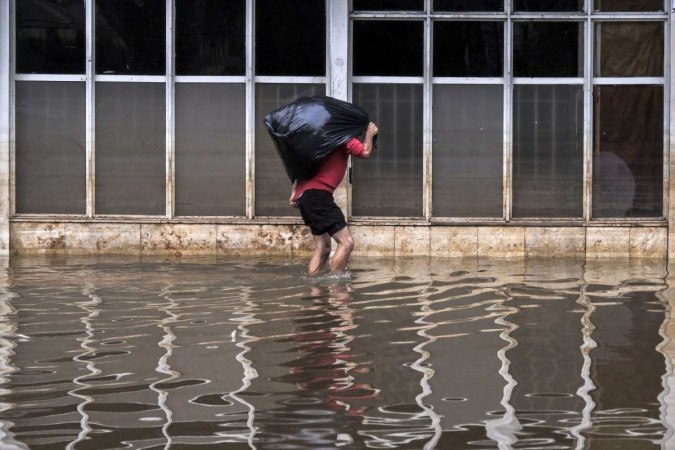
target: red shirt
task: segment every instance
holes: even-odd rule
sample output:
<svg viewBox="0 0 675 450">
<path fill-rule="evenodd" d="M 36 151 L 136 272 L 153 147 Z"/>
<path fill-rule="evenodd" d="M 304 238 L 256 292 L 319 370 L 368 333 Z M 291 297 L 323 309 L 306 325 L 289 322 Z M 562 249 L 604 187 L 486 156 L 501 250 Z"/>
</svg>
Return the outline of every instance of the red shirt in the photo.
<svg viewBox="0 0 675 450">
<path fill-rule="evenodd" d="M 318 189 L 330 192 L 332 194 L 343 179 L 347 166 L 348 156 L 363 157 L 365 151 L 365 147 L 357 138 L 352 138 L 347 143 L 333 151 L 323 159 L 316 174 L 311 179 L 305 180 L 298 180 L 296 191 L 293 201 L 297 200 L 303 192 L 309 189 Z"/>
</svg>

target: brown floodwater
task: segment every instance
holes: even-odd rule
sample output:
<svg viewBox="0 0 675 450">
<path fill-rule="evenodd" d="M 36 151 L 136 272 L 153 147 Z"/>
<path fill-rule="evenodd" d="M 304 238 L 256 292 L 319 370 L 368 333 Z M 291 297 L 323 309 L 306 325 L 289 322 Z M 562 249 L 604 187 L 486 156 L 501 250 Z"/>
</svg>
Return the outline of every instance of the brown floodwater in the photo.
<svg viewBox="0 0 675 450">
<path fill-rule="evenodd" d="M 669 315 L 667 266 L 661 261 L 594 262 L 530 260 L 352 259 L 350 279 L 306 279 L 303 262 L 271 259 L 49 258 L 16 257 L 0 269 L 0 449 L 276 449 L 391 448 L 486 449 L 490 448 L 603 449 L 668 448 L 675 443 L 669 405 L 674 404 L 672 364 L 666 352 Z"/>
</svg>

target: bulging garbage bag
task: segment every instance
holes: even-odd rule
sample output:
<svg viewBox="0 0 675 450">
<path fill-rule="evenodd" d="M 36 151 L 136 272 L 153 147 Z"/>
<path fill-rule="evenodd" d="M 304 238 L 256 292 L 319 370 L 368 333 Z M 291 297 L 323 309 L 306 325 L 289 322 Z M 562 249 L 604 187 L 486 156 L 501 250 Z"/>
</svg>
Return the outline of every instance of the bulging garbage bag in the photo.
<svg viewBox="0 0 675 450">
<path fill-rule="evenodd" d="M 321 160 L 334 150 L 365 131 L 370 120 L 368 115 L 362 108 L 347 102 L 326 96 L 303 97 L 266 115 L 264 123 L 282 160 L 285 169 L 291 181 L 311 178 L 315 173 Z"/>
</svg>

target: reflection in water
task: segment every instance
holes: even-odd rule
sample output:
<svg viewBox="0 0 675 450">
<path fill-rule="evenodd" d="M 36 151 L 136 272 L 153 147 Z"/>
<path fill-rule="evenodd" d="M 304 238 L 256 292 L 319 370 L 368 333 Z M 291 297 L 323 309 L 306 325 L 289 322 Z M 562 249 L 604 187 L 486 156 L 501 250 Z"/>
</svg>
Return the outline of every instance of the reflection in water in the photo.
<svg viewBox="0 0 675 450">
<path fill-rule="evenodd" d="M 11 449 L 198 448 L 307 449 L 336 448 L 654 448 L 671 437 L 669 408 L 672 365 L 662 349 L 669 341 L 665 263 L 581 263 L 573 261 L 472 261 L 404 259 L 393 261 L 354 260 L 352 281 L 308 280 L 302 277 L 303 265 L 285 261 L 84 259 L 60 260 L 17 258 L 0 272 L 0 447 Z"/>
</svg>

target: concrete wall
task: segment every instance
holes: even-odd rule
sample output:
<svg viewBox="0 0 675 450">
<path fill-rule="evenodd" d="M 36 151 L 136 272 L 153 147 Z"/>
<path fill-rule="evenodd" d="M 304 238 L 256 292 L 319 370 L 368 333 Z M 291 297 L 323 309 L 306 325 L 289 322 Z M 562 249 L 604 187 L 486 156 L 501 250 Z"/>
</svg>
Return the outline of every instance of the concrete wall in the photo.
<svg viewBox="0 0 675 450">
<path fill-rule="evenodd" d="M 508 258 L 531 257 L 555 258 L 566 257 L 593 259 L 604 258 L 665 258 L 667 254 L 668 229 L 664 227 L 517 227 L 491 226 L 413 226 L 351 225 L 356 243 L 354 255 L 381 257 L 416 255 L 443 257 L 470 258 L 487 256 Z M 14 222 L 10 225 L 11 253 L 70 254 L 150 254 L 173 255 L 213 254 L 247 256 L 259 256 L 272 255 L 294 257 L 305 257 L 311 254 L 313 244 L 308 228 L 299 223 L 256 225 L 245 224 L 99 223 L 73 222 Z"/>
</svg>

